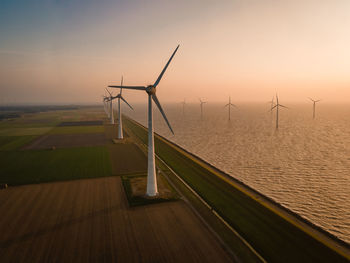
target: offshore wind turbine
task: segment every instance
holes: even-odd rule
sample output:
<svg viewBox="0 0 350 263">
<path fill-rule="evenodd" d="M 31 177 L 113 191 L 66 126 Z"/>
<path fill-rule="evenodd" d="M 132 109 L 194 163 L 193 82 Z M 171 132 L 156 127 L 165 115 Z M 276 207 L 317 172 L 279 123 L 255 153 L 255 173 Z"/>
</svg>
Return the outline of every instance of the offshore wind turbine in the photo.
<svg viewBox="0 0 350 263">
<path fill-rule="evenodd" d="M 201 114 L 201 121 L 203 118 L 203 104 L 208 103 L 206 101 L 202 101 L 199 97 L 200 104 Z"/>
<path fill-rule="evenodd" d="M 183 110 L 183 115 L 185 115 L 185 108 L 186 102 L 184 97 L 184 100 L 181 102 Z"/>
<path fill-rule="evenodd" d="M 228 107 L 229 111 L 228 109 L 229 119 L 230 121 L 231 111 L 231 106 L 233 106 L 237 108 L 237 106 L 231 103 L 231 97 L 229 97 L 229 103 L 224 106 L 225 107 L 229 106 Z"/>
<path fill-rule="evenodd" d="M 112 85 L 108 87 L 115 88 L 121 88 L 128 89 L 141 90 L 145 91 L 148 95 L 148 163 L 147 184 L 147 188 L 146 195 L 150 197 L 154 197 L 158 195 L 158 191 L 156 174 L 155 167 L 154 141 L 153 113 L 152 108 L 152 99 L 156 105 L 161 113 L 169 128 L 172 133 L 174 134 L 173 130 L 166 116 L 156 95 L 156 89 L 166 70 L 168 66 L 173 58 L 179 47 L 178 45 L 165 66 L 157 79 L 154 84 L 151 84 L 147 86 L 116 86 Z"/>
<path fill-rule="evenodd" d="M 313 99 L 309 97 L 309 98 L 313 103 L 313 119 L 315 119 L 315 111 L 316 103 L 320 101 L 321 100 L 313 100 Z"/>
<path fill-rule="evenodd" d="M 276 130 L 278 129 L 279 115 L 279 107 L 287 108 L 289 108 L 283 105 L 279 104 L 278 96 L 276 93 L 276 104 L 271 108 L 271 112 L 275 107 L 276 109 Z"/>
<path fill-rule="evenodd" d="M 274 105 L 274 97 L 272 97 L 271 101 L 266 102 L 271 104 L 270 110 L 271 110 L 270 113 L 271 111 L 271 118 L 272 118 L 272 109 Z"/>
</svg>

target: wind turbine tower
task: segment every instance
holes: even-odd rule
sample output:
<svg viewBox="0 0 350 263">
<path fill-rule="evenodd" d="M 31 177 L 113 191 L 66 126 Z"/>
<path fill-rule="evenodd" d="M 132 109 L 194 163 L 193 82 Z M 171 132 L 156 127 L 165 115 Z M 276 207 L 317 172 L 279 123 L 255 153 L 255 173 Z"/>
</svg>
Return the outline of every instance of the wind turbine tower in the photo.
<svg viewBox="0 0 350 263">
<path fill-rule="evenodd" d="M 279 107 L 287 108 L 289 108 L 283 105 L 279 104 L 278 96 L 276 93 L 276 104 L 271 108 L 271 112 L 275 107 L 276 109 L 276 130 L 278 129 L 279 117 Z"/>
<path fill-rule="evenodd" d="M 320 101 L 321 100 L 313 100 L 312 98 L 308 98 L 313 102 L 313 119 L 315 119 L 315 111 L 316 103 Z"/>
<path fill-rule="evenodd" d="M 185 107 L 186 103 L 185 98 L 184 99 L 181 103 L 183 107 L 183 115 L 185 115 Z"/>
<path fill-rule="evenodd" d="M 109 108 L 110 112 L 109 116 L 110 118 L 110 124 L 114 124 L 113 106 L 113 99 L 112 99 L 113 97 L 112 93 L 111 93 L 106 89 L 109 94 L 108 100 L 109 104 Z"/>
<path fill-rule="evenodd" d="M 120 88 L 120 93 L 115 97 L 113 97 L 118 99 L 118 137 L 116 138 L 121 139 L 123 139 L 122 120 L 121 107 L 120 99 L 121 100 L 122 100 L 133 110 L 132 106 L 123 98 L 122 93 L 122 88 Z M 121 81 L 121 86 L 123 86 L 123 75 Z"/>
<path fill-rule="evenodd" d="M 227 107 L 228 106 L 229 111 L 228 109 L 229 119 L 230 121 L 231 112 L 230 114 L 231 110 L 231 106 L 238 108 L 237 107 L 237 106 L 231 103 L 231 97 L 229 97 L 229 103 L 224 106 Z"/>
<path fill-rule="evenodd" d="M 203 104 L 208 103 L 205 101 L 201 101 L 203 100 L 199 99 L 200 103 L 201 117 L 201 121 L 203 118 Z"/>
<path fill-rule="evenodd" d="M 274 106 L 274 97 L 272 97 L 271 101 L 266 102 L 271 104 L 270 110 L 271 114 L 271 119 L 272 117 L 272 109 Z"/>
<path fill-rule="evenodd" d="M 154 197 L 158 195 L 157 181 L 155 167 L 154 141 L 153 113 L 152 108 L 152 99 L 156 105 L 161 113 L 169 128 L 172 133 L 174 133 L 170 124 L 166 116 L 156 95 L 156 89 L 166 70 L 168 66 L 173 58 L 179 47 L 178 45 L 165 66 L 157 79 L 154 84 L 151 84 L 147 86 L 108 86 L 114 88 L 121 88 L 128 89 L 141 90 L 145 91 L 148 95 L 148 163 L 147 184 L 147 188 L 146 195 L 150 197 Z"/>
</svg>

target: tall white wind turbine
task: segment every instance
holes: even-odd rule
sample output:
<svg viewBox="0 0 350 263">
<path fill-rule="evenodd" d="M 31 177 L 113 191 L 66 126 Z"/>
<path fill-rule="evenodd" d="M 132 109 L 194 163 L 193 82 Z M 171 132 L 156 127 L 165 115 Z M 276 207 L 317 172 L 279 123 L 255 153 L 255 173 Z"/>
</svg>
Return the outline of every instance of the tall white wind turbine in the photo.
<svg viewBox="0 0 350 263">
<path fill-rule="evenodd" d="M 155 167 L 154 142 L 153 112 L 152 109 L 152 99 L 156 105 L 161 113 L 169 128 L 174 135 L 174 133 L 170 124 L 166 116 L 156 95 L 156 89 L 166 70 L 168 66 L 173 58 L 179 47 L 178 45 L 160 74 L 155 83 L 147 86 L 115 86 L 113 85 L 108 87 L 115 88 L 121 88 L 128 89 L 141 90 L 145 91 L 148 95 L 148 163 L 147 184 L 147 188 L 146 195 L 150 197 L 154 197 L 158 195 L 157 181 Z"/>
<path fill-rule="evenodd" d="M 112 100 L 113 94 L 106 89 L 109 94 L 109 96 L 107 100 L 108 103 L 109 101 L 109 112 L 110 124 L 114 124 L 113 106 L 113 98 Z"/>
<path fill-rule="evenodd" d="M 279 115 L 279 107 L 287 108 L 289 108 L 283 105 L 279 104 L 278 96 L 276 93 L 276 104 L 271 108 L 271 112 L 275 107 L 276 109 L 276 130 L 278 129 Z"/>
<path fill-rule="evenodd" d="M 120 93 L 116 96 L 111 99 L 113 99 L 117 98 L 118 100 L 118 137 L 116 138 L 121 139 L 123 139 L 122 120 L 121 105 L 120 100 L 122 100 L 124 102 L 133 110 L 132 106 L 123 98 L 122 93 L 122 88 L 121 89 L 120 87 Z M 123 77 L 122 75 L 121 83 L 121 87 L 124 85 L 123 84 Z"/>
<path fill-rule="evenodd" d="M 199 97 L 200 104 L 201 116 L 201 121 L 203 118 L 203 104 L 208 103 L 206 101 L 202 101 Z"/>
<path fill-rule="evenodd" d="M 229 106 L 228 107 L 229 111 L 228 109 L 229 119 L 230 121 L 231 111 L 231 106 L 238 108 L 237 107 L 237 106 L 231 103 L 231 97 L 229 97 L 229 103 L 224 106 L 225 107 Z"/>
<path fill-rule="evenodd" d="M 309 98 L 313 103 L 313 119 L 315 119 L 315 111 L 316 103 L 320 101 L 321 100 L 313 100 L 313 99 L 309 97 Z"/>
</svg>

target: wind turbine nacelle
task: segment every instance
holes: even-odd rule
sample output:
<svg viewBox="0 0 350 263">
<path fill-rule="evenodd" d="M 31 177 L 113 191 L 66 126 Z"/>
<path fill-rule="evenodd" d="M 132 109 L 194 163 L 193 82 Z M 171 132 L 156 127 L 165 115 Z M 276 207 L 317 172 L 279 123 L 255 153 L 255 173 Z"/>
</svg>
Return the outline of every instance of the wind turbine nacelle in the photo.
<svg viewBox="0 0 350 263">
<path fill-rule="evenodd" d="M 149 95 L 153 95 L 156 94 L 156 87 L 152 86 L 154 85 L 149 85 L 148 87 L 147 85 L 146 91 Z"/>
</svg>

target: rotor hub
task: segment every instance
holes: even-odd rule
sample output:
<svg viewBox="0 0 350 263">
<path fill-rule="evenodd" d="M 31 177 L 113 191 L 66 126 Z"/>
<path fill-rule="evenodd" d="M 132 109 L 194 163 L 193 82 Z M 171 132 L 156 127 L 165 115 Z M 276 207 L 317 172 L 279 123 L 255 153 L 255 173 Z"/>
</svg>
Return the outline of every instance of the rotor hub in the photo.
<svg viewBox="0 0 350 263">
<path fill-rule="evenodd" d="M 155 87 L 151 85 L 149 85 L 146 90 L 146 91 L 149 95 L 153 95 L 156 94 L 156 87 Z"/>
</svg>

